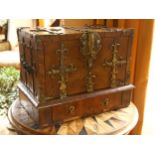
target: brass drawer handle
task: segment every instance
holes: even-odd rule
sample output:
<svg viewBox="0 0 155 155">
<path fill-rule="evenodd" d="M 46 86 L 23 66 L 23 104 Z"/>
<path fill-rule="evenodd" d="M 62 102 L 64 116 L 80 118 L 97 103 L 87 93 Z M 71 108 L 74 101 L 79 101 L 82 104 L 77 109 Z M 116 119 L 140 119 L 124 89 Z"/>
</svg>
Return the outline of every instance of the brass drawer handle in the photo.
<svg viewBox="0 0 155 155">
<path fill-rule="evenodd" d="M 68 110 L 70 114 L 71 113 L 72 114 L 75 110 L 75 106 L 71 105 L 73 106 L 69 106 Z"/>
<path fill-rule="evenodd" d="M 107 106 L 109 104 L 110 100 L 109 98 L 106 98 L 101 102 L 103 106 Z"/>
</svg>

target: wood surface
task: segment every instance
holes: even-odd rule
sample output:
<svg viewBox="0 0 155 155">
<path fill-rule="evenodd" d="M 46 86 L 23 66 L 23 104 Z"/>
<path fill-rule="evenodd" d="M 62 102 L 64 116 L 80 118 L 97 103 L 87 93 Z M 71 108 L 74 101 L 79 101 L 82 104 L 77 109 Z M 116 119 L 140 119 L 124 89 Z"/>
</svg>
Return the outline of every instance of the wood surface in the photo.
<svg viewBox="0 0 155 155">
<path fill-rule="evenodd" d="M 29 103 L 30 107 L 26 105 L 26 110 L 32 117 L 33 113 L 32 109 L 34 108 L 38 115 L 38 122 L 39 126 L 44 127 L 54 123 L 60 123 L 79 118 L 87 117 L 104 112 L 121 108 L 128 106 L 131 100 L 131 97 L 133 86 L 129 85 L 129 78 L 130 76 L 129 69 L 130 51 L 132 43 L 133 31 L 132 29 L 119 29 L 100 27 L 95 27 L 53 27 L 47 30 L 39 28 L 18 28 L 17 33 L 19 42 L 21 69 L 21 78 L 20 80 L 23 86 L 19 86 L 20 92 L 19 96 L 21 104 L 25 103 Z M 88 29 L 92 30 L 88 33 L 85 33 Z M 130 86 L 130 89 L 125 89 Z M 74 71 L 73 66 L 76 68 Z"/>
<path fill-rule="evenodd" d="M 117 19 L 118 23 L 118 28 L 134 28 L 134 33 L 133 44 L 131 52 L 131 63 L 130 68 L 131 72 L 130 77 L 130 82 L 134 84 L 136 88 L 133 93 L 133 97 L 132 100 L 137 107 L 139 111 L 139 120 L 135 128 L 133 129 L 132 134 L 141 134 L 143 125 L 144 115 L 146 100 L 146 96 L 147 86 L 149 78 L 149 69 L 151 56 L 153 40 L 153 33 L 154 29 L 155 21 L 154 19 Z M 97 21 L 98 23 L 103 22 L 103 19 L 98 19 Z M 108 18 L 107 21 L 109 20 Z"/>
<path fill-rule="evenodd" d="M 132 91 L 134 87 L 133 85 L 129 85 L 105 90 L 102 90 L 91 93 L 82 94 L 74 96 L 68 97 L 62 100 L 60 99 L 50 101 L 39 106 L 34 97 L 26 90 L 25 86 L 21 83 L 19 83 L 19 96 L 21 104 L 33 119 L 38 121 L 40 126 L 47 126 L 52 123 L 60 123 L 79 118 L 84 117 L 86 117 L 104 112 L 105 112 L 118 109 L 123 108 L 129 105 L 131 97 Z"/>
<path fill-rule="evenodd" d="M 86 79 L 86 76 L 88 79 L 88 70 L 86 61 L 86 57 L 81 54 L 80 47 L 81 44 L 80 39 L 84 32 L 69 29 L 60 27 L 56 28 L 61 30 L 58 31 L 58 35 L 54 35 L 50 33 L 46 32 L 33 32 L 28 28 L 22 29 L 18 31 L 19 46 L 20 52 L 20 57 L 24 57 L 22 56 L 25 55 L 25 62 L 35 68 L 32 73 L 28 73 L 26 69 L 21 64 L 21 80 L 26 86 L 29 91 L 32 92 L 33 96 L 38 96 L 38 98 L 41 98 L 40 94 L 41 95 L 46 98 L 54 98 L 52 99 L 60 98 L 60 87 L 59 76 L 54 76 L 48 74 L 50 70 L 54 68 L 58 69 L 60 66 L 60 55 L 56 51 L 61 48 L 62 43 L 67 51 L 64 56 L 64 68 L 71 64 L 77 68 L 75 72 L 65 74 L 65 78 L 67 82 L 67 86 L 66 90 L 67 96 L 79 94 L 88 92 L 86 86 L 88 82 Z M 112 45 L 114 40 L 120 44 L 118 48 L 117 55 L 117 59 L 126 61 L 126 63 L 117 66 L 116 72 L 117 72 L 116 78 L 117 82 L 117 87 L 127 84 L 129 73 L 128 67 L 130 58 L 130 53 L 131 43 L 133 35 L 133 30 L 113 29 L 98 29 L 94 32 L 98 32 L 101 38 L 101 49 L 95 57 L 93 61 L 93 65 L 91 68 L 91 72 L 94 76 L 93 82 L 94 90 L 95 91 L 103 89 L 110 89 L 111 85 L 112 67 L 110 66 L 103 67 L 103 63 L 106 61 L 111 61 L 113 54 L 113 50 Z M 59 35 L 60 32 L 63 35 Z M 38 104 L 42 104 L 41 102 Z"/>
<path fill-rule="evenodd" d="M 92 117 L 89 117 L 81 119 L 76 119 L 76 120 L 61 124 L 56 124 L 50 127 L 41 128 L 40 129 L 38 125 L 25 110 L 18 100 L 16 100 L 12 105 L 9 111 L 8 115 L 10 122 L 19 134 L 46 134 L 51 135 L 49 134 L 68 135 L 105 135 L 126 134 L 133 129 L 136 124 L 138 120 L 138 112 L 134 104 L 132 103 L 127 107 L 118 110 L 99 114 Z"/>
<path fill-rule="evenodd" d="M 141 134 L 141 131 L 143 123 L 145 104 L 146 99 L 145 97 L 148 79 L 148 75 L 150 60 L 150 59 L 152 40 L 155 19 L 113 19 L 113 23 L 112 27 L 115 27 L 114 20 L 117 20 L 118 25 L 116 27 L 121 28 L 134 28 L 135 30 L 133 42 L 133 45 L 131 53 L 131 72 L 130 81 L 135 85 L 137 89 L 134 90 L 133 99 L 133 101 L 138 108 L 139 112 L 139 118 L 140 120 L 132 133 L 135 134 Z M 92 19 L 92 24 L 95 20 L 94 24 L 104 24 L 105 26 L 109 26 L 108 24 L 110 19 Z M 82 19 L 81 20 L 77 22 L 83 24 L 89 24 L 88 20 Z M 69 20 L 71 21 L 70 25 L 75 25 L 77 21 L 75 20 Z M 63 25 L 68 24 L 68 22 L 66 23 L 64 18 L 63 20 Z M 74 21 L 75 23 L 72 22 Z M 39 25 L 42 26 L 44 25 Z M 142 71 L 145 70 L 144 72 Z"/>
</svg>

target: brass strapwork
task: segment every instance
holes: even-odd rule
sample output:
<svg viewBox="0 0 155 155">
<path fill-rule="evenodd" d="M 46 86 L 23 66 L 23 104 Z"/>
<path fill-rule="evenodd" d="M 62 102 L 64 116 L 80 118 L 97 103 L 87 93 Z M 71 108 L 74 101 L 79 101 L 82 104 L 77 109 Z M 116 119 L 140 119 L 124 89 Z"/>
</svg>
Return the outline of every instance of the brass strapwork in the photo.
<svg viewBox="0 0 155 155">
<path fill-rule="evenodd" d="M 23 37 L 20 41 L 19 39 L 19 46 L 22 45 L 22 49 L 20 55 L 20 62 L 24 69 L 22 72 L 21 72 L 20 71 L 21 77 L 22 80 L 23 78 L 21 73 L 23 72 L 24 72 L 25 79 L 26 85 L 27 83 L 27 79 L 26 72 L 24 66 L 25 60 L 26 62 L 25 58 L 26 56 L 25 55 L 25 51 L 26 47 L 25 40 Z"/>
<path fill-rule="evenodd" d="M 73 64 L 71 64 L 67 66 L 66 67 L 64 63 L 65 55 L 65 54 L 68 50 L 65 48 L 63 43 L 62 42 L 60 49 L 59 49 L 55 52 L 60 55 L 59 64 L 59 66 L 53 66 L 51 70 L 48 71 L 49 76 L 50 75 L 53 75 L 58 76 L 59 80 L 59 82 L 58 80 L 60 87 L 59 85 L 60 94 L 60 98 L 62 99 L 67 96 L 67 86 L 66 82 L 67 84 L 66 74 L 69 73 L 73 72 L 77 70 L 76 67 L 73 66 Z"/>
<path fill-rule="evenodd" d="M 108 60 L 104 60 L 103 67 L 112 67 L 111 78 L 111 87 L 114 88 L 112 87 L 117 87 L 117 83 L 118 83 L 116 79 L 117 71 L 117 67 L 122 66 L 122 65 L 127 63 L 127 62 L 124 58 L 124 60 L 119 56 L 117 55 L 118 51 L 118 46 L 120 46 L 120 44 L 115 41 L 113 41 L 112 46 L 112 59 Z"/>
<path fill-rule="evenodd" d="M 95 77 L 96 76 L 92 73 L 91 69 L 92 71 L 93 64 L 102 46 L 101 45 L 101 38 L 99 34 L 100 33 L 92 32 L 85 32 L 87 33 L 83 33 L 80 39 L 81 41 L 81 52 L 84 57 L 87 71 L 86 84 L 87 93 L 88 92 L 93 92 L 94 88 L 94 81 L 93 81 Z"/>
<path fill-rule="evenodd" d="M 26 85 L 29 90 L 35 95 L 34 89 L 35 91 L 34 84 L 34 80 L 35 66 L 33 56 L 33 47 L 30 39 L 29 45 L 26 41 L 25 43 L 25 39 L 23 37 L 21 41 L 19 41 L 20 45 L 22 45 L 22 50 L 20 56 L 20 60 L 23 71 L 22 72 L 24 73 Z M 28 76 L 29 74 L 32 78 L 32 85 L 29 84 L 28 80 Z M 27 58 L 26 57 L 26 53 L 29 53 L 29 59 Z M 21 79 L 23 78 L 21 73 Z"/>
<path fill-rule="evenodd" d="M 87 79 L 86 83 L 87 87 L 87 92 L 93 92 L 94 88 L 93 89 L 94 84 L 94 80 L 96 76 L 94 74 L 93 75 L 91 71 L 87 73 L 89 75 L 85 78 L 87 78 L 86 81 Z"/>
<path fill-rule="evenodd" d="M 27 46 L 28 50 L 29 48 L 30 58 L 30 70 L 34 75 L 35 69 L 35 64 L 33 56 L 33 52 L 34 48 L 32 44 L 32 42 L 31 40 Z"/>
</svg>

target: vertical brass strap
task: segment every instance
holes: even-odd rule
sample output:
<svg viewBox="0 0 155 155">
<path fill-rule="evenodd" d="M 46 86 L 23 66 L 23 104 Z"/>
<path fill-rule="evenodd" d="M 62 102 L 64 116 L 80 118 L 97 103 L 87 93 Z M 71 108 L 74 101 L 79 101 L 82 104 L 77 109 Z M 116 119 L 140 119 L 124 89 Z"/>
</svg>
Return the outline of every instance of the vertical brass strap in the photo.
<svg viewBox="0 0 155 155">
<path fill-rule="evenodd" d="M 100 33 L 92 32 L 86 32 L 84 33 L 83 33 L 80 39 L 81 43 L 81 48 L 80 50 L 83 56 L 84 56 L 87 72 L 86 82 L 86 86 L 87 92 L 93 92 L 94 90 L 94 83 L 93 79 L 94 81 L 95 76 L 92 72 L 92 70 L 93 64 L 102 46 L 101 45 L 101 38 L 99 34 Z"/>
<path fill-rule="evenodd" d="M 65 55 L 65 54 L 68 50 L 65 48 L 63 43 L 61 43 L 61 45 L 60 49 L 59 49 L 55 52 L 60 55 L 59 64 L 58 68 L 57 66 L 53 66 L 51 70 L 48 71 L 48 74 L 51 75 L 58 76 L 59 80 L 59 82 L 58 80 L 60 87 L 59 85 L 60 95 L 60 99 L 62 99 L 67 96 L 67 86 L 66 82 L 67 82 L 66 78 L 66 74 L 69 73 L 76 71 L 76 67 L 73 66 L 73 64 L 71 64 L 67 66 L 66 67 L 64 63 Z"/>
<path fill-rule="evenodd" d="M 120 58 L 121 57 L 117 55 L 118 51 L 118 46 L 120 46 L 120 44 L 115 41 L 113 41 L 112 46 L 112 59 L 110 60 L 104 60 L 103 67 L 110 67 L 112 68 L 111 77 L 111 87 L 113 88 L 117 86 L 118 81 L 116 79 L 117 72 L 117 68 L 118 66 L 122 66 L 122 65 L 127 63 L 127 62 L 124 58 L 124 60 Z"/>
</svg>

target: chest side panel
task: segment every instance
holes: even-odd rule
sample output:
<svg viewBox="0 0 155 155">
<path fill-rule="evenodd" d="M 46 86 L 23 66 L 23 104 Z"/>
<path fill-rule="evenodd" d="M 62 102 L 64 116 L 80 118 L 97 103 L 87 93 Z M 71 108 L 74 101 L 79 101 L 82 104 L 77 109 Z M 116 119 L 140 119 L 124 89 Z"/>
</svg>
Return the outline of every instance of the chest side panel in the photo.
<svg viewBox="0 0 155 155">
<path fill-rule="evenodd" d="M 29 91 L 34 95 L 35 95 L 35 72 L 36 68 L 35 53 L 34 40 L 33 36 L 30 36 L 30 34 L 23 32 L 20 30 L 18 30 L 19 47 L 20 51 L 20 55 L 21 69 L 21 81 L 24 83 L 28 90 Z"/>
<path fill-rule="evenodd" d="M 17 31 L 19 43 L 20 56 L 21 68 L 20 77 L 20 81 L 24 84 L 27 89 L 28 92 L 33 96 L 36 101 L 38 101 L 42 102 L 42 96 L 44 96 L 44 83 L 45 77 L 44 72 L 45 68 L 44 59 L 44 46 L 42 41 L 42 37 L 39 35 L 35 35 L 35 34 L 24 31 L 24 27 L 23 29 L 18 29 Z"/>
</svg>

